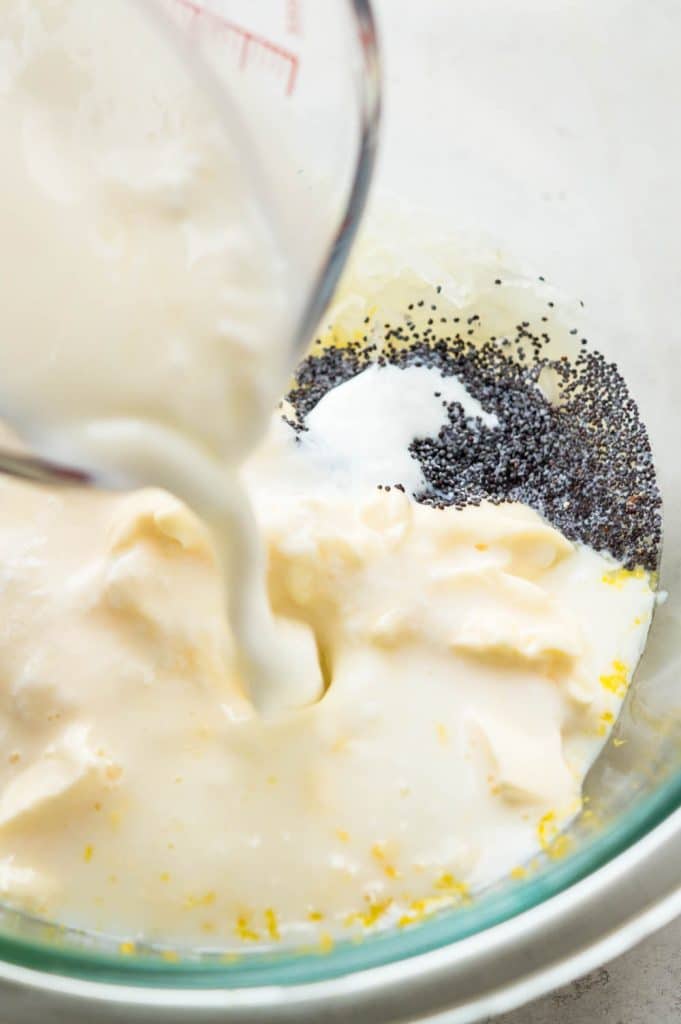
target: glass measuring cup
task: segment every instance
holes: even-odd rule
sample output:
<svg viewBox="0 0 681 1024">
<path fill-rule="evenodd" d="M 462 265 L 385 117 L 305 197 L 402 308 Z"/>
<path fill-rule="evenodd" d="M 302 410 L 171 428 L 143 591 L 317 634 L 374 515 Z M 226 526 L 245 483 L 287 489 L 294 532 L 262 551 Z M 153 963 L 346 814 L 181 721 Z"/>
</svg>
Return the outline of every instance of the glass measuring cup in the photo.
<svg viewBox="0 0 681 1024">
<path fill-rule="evenodd" d="M 283 264 L 293 315 L 277 320 L 264 305 L 249 312 L 256 327 L 281 337 L 282 369 L 290 368 L 321 315 L 343 266 L 364 205 L 375 153 L 379 98 L 378 67 L 371 11 L 364 0 L 335 0 L 323 7 L 273 0 L 254 5 L 233 0 L 198 2 L 194 0 L 133 0 L 140 13 L 153 22 L 213 101 L 242 172 L 263 212 L 271 240 Z M 38 353 L 37 365 L 21 370 L 21 360 L 9 355 L 11 373 L 5 374 L 2 402 L 5 417 L 32 446 L 33 452 L 0 451 L 0 469 L 29 479 L 68 483 L 104 482 L 100 466 L 79 458 L 54 428 L 49 402 L 39 407 L 32 395 L 37 374 L 48 375 L 50 360 L 64 377 L 64 393 L 56 403 L 57 420 L 68 413 L 69 391 L 81 390 L 81 367 L 70 355 L 68 325 L 41 323 L 47 337 L 46 354 Z M 149 355 L 143 339 L 118 351 L 118 339 L 112 333 L 108 340 L 93 329 L 93 345 L 104 349 L 111 378 L 116 380 L 118 360 L 140 358 L 140 374 L 154 367 L 142 365 Z M 116 414 L 114 407 L 105 408 L 109 384 L 89 377 L 91 416 Z M 151 384 L 136 414 L 163 419 L 163 408 L 155 409 Z M 5 336 L 21 338 L 21 319 L 15 331 L 6 329 Z M 136 96 L 127 98 L 132 116 Z M 173 384 L 180 391 L 187 385 L 178 379 Z M 138 56 L 131 41 L 131 62 Z M 83 301 L 76 295 L 64 302 Z"/>
</svg>

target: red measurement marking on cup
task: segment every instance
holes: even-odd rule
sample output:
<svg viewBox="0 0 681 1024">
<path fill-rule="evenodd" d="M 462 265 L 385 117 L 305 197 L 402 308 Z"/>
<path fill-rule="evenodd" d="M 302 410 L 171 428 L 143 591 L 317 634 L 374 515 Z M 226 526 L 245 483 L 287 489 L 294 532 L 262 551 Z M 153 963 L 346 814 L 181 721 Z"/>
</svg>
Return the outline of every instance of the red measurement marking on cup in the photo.
<svg viewBox="0 0 681 1024">
<path fill-rule="evenodd" d="M 219 32 L 234 48 L 240 67 L 244 69 L 255 62 L 265 70 L 270 70 L 276 73 L 284 67 L 285 73 L 285 95 L 291 95 L 295 88 L 299 63 L 299 59 L 296 54 L 266 37 L 251 31 L 202 6 L 194 0 L 175 0 L 176 5 L 180 7 L 193 18 L 208 23 L 214 31 Z"/>
<path fill-rule="evenodd" d="M 301 17 L 299 0 L 286 0 L 285 19 L 286 17 L 286 30 L 293 35 L 301 35 Z"/>
</svg>

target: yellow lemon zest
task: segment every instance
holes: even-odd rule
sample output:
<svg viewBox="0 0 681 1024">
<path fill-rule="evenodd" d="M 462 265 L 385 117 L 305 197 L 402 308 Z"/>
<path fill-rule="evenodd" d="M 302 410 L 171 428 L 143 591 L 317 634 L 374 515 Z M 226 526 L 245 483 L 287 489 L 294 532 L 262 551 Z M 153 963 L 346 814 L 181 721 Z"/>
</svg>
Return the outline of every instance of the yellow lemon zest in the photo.
<svg viewBox="0 0 681 1024">
<path fill-rule="evenodd" d="M 359 923 L 366 928 L 370 928 L 385 914 L 392 904 L 392 899 L 387 898 L 382 900 L 371 900 L 367 909 L 349 914 L 344 920 L 344 924 L 349 927 Z"/>
<path fill-rule="evenodd" d="M 620 697 L 625 695 L 629 681 L 628 676 L 628 669 L 625 663 L 615 659 L 612 663 L 612 672 L 608 674 L 604 674 L 599 677 L 600 684 L 607 690 Z"/>
<path fill-rule="evenodd" d="M 276 941 L 280 939 L 280 935 L 276 913 L 272 908 L 267 908 L 264 913 L 267 930 L 268 934 L 271 939 Z"/>
<path fill-rule="evenodd" d="M 617 589 L 622 589 L 629 580 L 634 579 L 645 579 L 649 577 L 648 572 L 640 566 L 632 570 L 621 568 L 605 572 L 601 579 L 604 584 L 611 586 Z"/>
<path fill-rule="evenodd" d="M 469 899 L 469 887 L 463 882 L 457 879 L 449 872 L 445 872 L 435 881 L 435 888 L 459 897 L 462 899 Z"/>
<path fill-rule="evenodd" d="M 555 859 L 565 856 L 572 846 L 572 841 L 570 837 L 564 834 L 559 834 L 559 828 L 556 813 L 550 810 L 540 818 L 537 827 L 537 833 L 540 844 L 544 852 L 549 856 Z"/>
<path fill-rule="evenodd" d="M 187 896 L 184 902 L 184 907 L 187 909 L 193 909 L 197 907 L 203 907 L 213 905 L 217 896 L 214 891 L 210 890 L 204 893 L 196 895 L 190 894 Z"/>
<path fill-rule="evenodd" d="M 614 716 L 613 712 L 606 710 L 600 716 L 598 730 L 598 735 L 605 736 L 614 721 Z"/>
<path fill-rule="evenodd" d="M 253 928 L 251 922 L 251 915 L 248 913 L 243 913 L 237 916 L 235 929 L 238 937 L 243 941 L 255 942 L 259 941 L 259 934 Z"/>
</svg>

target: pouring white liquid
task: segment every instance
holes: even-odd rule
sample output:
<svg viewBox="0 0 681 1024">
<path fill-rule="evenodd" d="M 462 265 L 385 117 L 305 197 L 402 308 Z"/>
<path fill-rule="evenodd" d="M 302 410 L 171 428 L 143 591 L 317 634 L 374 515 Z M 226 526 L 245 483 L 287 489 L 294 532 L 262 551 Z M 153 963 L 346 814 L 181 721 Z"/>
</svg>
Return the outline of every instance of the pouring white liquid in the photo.
<svg viewBox="0 0 681 1024">
<path fill-rule="evenodd" d="M 29 17 L 15 0 L 0 4 L 1 36 L 13 42 L 0 83 L 0 122 L 3 126 L 0 171 L 0 215 L 3 225 L 0 270 L 5 285 L 0 313 L 0 405 L 4 415 L 53 456 L 121 477 L 132 485 L 157 485 L 173 491 L 198 511 L 214 530 L 227 586 L 228 610 L 253 700 L 263 710 L 300 705 L 318 698 L 322 685 L 314 640 L 305 626 L 273 618 L 266 598 L 262 555 L 248 504 L 234 471 L 260 434 L 285 380 L 288 347 L 299 304 L 283 254 L 265 218 L 242 152 L 232 145 L 219 112 L 170 44 L 131 2 L 108 4 L 105 13 L 87 0 L 31 5 Z"/>
</svg>

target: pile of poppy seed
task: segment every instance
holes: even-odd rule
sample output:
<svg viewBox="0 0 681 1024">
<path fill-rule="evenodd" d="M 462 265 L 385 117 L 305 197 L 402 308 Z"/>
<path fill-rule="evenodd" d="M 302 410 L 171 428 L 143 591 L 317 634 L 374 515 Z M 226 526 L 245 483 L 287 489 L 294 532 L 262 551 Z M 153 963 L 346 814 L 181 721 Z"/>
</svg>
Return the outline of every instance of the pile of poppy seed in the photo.
<svg viewBox="0 0 681 1024">
<path fill-rule="evenodd" d="M 367 317 L 367 335 L 342 347 L 327 347 L 320 342 L 298 368 L 288 399 L 294 411 L 290 424 L 298 434 L 306 429 L 305 418 L 330 389 L 348 380 L 372 364 L 437 368 L 443 376 L 456 375 L 485 411 L 496 414 L 499 426 L 486 427 L 478 417 L 467 417 L 460 403 L 444 403 L 447 419 L 437 437 L 415 437 L 408 450 L 421 466 L 425 485 L 413 496 L 417 501 L 435 507 L 476 505 L 485 500 L 495 503 L 522 502 L 535 509 L 567 537 L 611 554 L 628 568 L 656 569 L 661 544 L 661 504 L 649 440 L 635 403 L 616 365 L 582 341 L 575 358 L 549 358 L 546 350 L 551 340 L 543 321 L 540 329 L 525 319 L 504 337 L 486 336 L 481 316 L 441 317 L 436 301 L 423 300 L 409 305 L 397 324 L 382 323 L 380 343 Z M 558 390 L 550 402 L 538 385 L 541 371 L 549 371 Z M 404 489 L 400 481 L 386 480 L 383 486 Z"/>
</svg>

